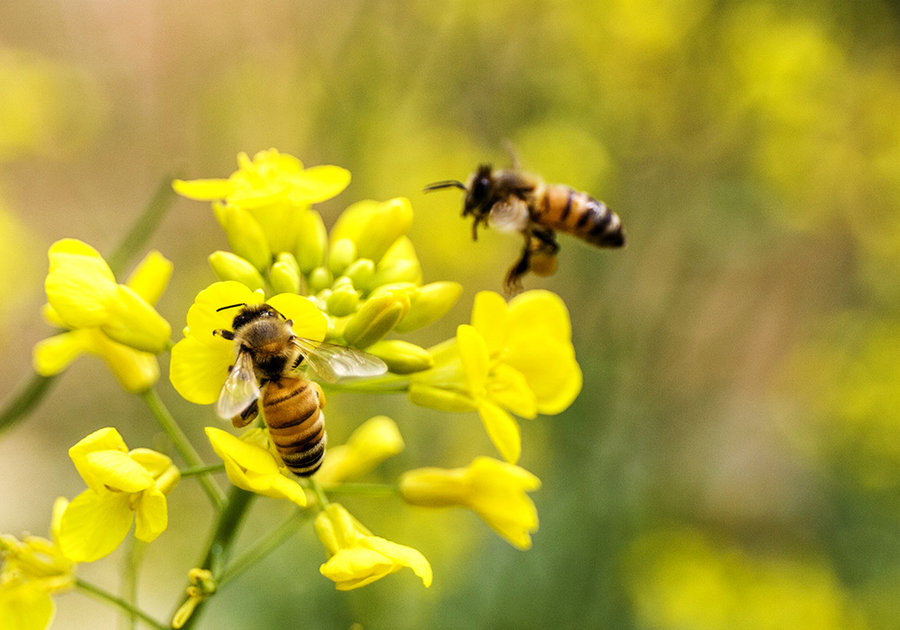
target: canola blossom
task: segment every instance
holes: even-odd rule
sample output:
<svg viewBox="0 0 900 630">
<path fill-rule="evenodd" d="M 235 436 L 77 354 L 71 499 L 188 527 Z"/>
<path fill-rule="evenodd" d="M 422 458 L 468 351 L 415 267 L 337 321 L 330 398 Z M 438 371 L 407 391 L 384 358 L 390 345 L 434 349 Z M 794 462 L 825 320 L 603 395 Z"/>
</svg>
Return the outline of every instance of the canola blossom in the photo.
<svg viewBox="0 0 900 630">
<path fill-rule="evenodd" d="M 0 620 L 2 627 L 18 630 L 42 630 L 50 625 L 55 612 L 55 605 L 51 595 L 73 589 L 75 581 L 74 572 L 76 564 L 63 553 L 58 541 L 61 516 L 69 502 L 63 498 L 58 498 L 54 504 L 50 539 L 34 536 L 27 536 L 20 540 L 13 536 L 5 534 L 0 535 Z"/>
<path fill-rule="evenodd" d="M 119 284 L 102 256 L 93 247 L 75 239 L 62 239 L 51 246 L 49 251 L 50 267 L 45 283 L 48 302 L 43 312 L 48 323 L 68 330 L 38 342 L 33 350 L 33 362 L 36 373 L 50 377 L 65 370 L 75 359 L 84 354 L 95 354 L 105 362 L 125 390 L 136 393 L 146 390 L 158 380 L 159 369 L 155 354 L 163 351 L 168 344 L 171 330 L 167 321 L 160 316 L 152 306 L 160 297 L 172 274 L 173 264 L 157 252 L 150 252 L 137 266 L 125 284 Z"/>
<path fill-rule="evenodd" d="M 315 521 L 315 530 L 330 557 L 319 569 L 324 576 L 334 581 L 337 590 L 350 590 L 362 587 L 404 568 L 410 568 L 422 581 L 425 587 L 429 587 L 433 579 L 432 569 L 426 558 L 416 550 L 375 536 L 356 519 L 341 504 L 331 503 L 320 512 Z"/>
<path fill-rule="evenodd" d="M 120 434 L 113 428 L 108 427 L 94 432 L 69 449 L 69 454 L 78 472 L 89 487 L 69 503 L 62 515 L 59 528 L 59 544 L 66 557 L 79 562 L 91 562 L 109 554 L 123 541 L 134 521 L 136 538 L 150 543 L 165 530 L 168 524 L 167 495 L 179 481 L 180 473 L 167 456 L 143 447 L 129 451 Z"/>
</svg>

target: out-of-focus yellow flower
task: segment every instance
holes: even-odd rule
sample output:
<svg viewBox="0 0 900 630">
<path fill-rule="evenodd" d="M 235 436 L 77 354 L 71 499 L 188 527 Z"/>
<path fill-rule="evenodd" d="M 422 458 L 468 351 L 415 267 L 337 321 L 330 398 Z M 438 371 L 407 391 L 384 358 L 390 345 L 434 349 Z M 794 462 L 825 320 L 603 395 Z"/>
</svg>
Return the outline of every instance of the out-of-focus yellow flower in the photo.
<svg viewBox="0 0 900 630">
<path fill-rule="evenodd" d="M 172 273 L 172 263 L 157 252 L 150 252 L 138 265 L 125 284 L 118 284 L 108 265 L 94 248 L 76 239 L 63 239 L 53 244 L 49 250 L 50 268 L 45 284 L 48 300 L 43 314 L 50 323 L 70 330 L 37 343 L 32 354 L 35 371 L 44 376 L 59 374 L 79 356 L 85 353 L 95 354 L 104 360 L 125 389 L 132 392 L 144 391 L 155 383 L 160 373 L 154 354 L 163 351 L 168 343 L 171 331 L 170 326 L 151 305 L 158 300 Z"/>
<path fill-rule="evenodd" d="M 340 504 L 330 503 L 315 518 L 315 530 L 330 557 L 319 569 L 324 576 L 334 581 L 338 590 L 350 590 L 364 586 L 406 567 L 411 568 L 416 575 L 421 578 L 426 587 L 430 586 L 433 576 L 430 564 L 421 553 L 414 549 L 374 536 Z"/>
<path fill-rule="evenodd" d="M 222 202 L 248 212 L 264 234 L 273 253 L 293 252 L 309 205 L 332 198 L 344 190 L 350 181 L 350 172 L 340 167 L 328 165 L 305 168 L 297 158 L 272 149 L 258 152 L 251 160 L 244 152 L 238 155 L 239 168 L 227 179 L 174 180 L 173 187 L 177 193 L 192 199 Z M 239 238 L 239 230 L 232 229 L 227 221 L 223 225 L 230 238 Z"/>
<path fill-rule="evenodd" d="M 322 484 L 336 483 L 361 477 L 372 470 L 386 459 L 401 452 L 404 447 L 403 439 L 395 422 L 386 416 L 375 416 L 362 424 L 353 432 L 346 443 L 329 449 L 321 467 L 315 476 L 316 481 Z"/>
<path fill-rule="evenodd" d="M 212 427 L 206 427 L 205 431 L 215 452 L 224 462 L 227 476 L 233 485 L 245 490 L 273 498 L 284 498 L 303 508 L 306 504 L 306 497 L 303 489 L 296 481 L 282 473 L 283 467 L 279 459 L 265 446 L 266 440 L 264 432 L 260 429 L 251 430 L 241 439 L 223 430 Z"/>
<path fill-rule="evenodd" d="M 574 356 L 568 312 L 560 299 L 548 291 L 529 291 L 518 296 L 507 305 L 501 296 L 492 292 L 481 292 L 476 296 L 471 325 L 458 326 L 456 338 L 431 349 L 435 364 L 433 368 L 413 374 L 410 379 L 409 396 L 412 403 L 447 411 L 466 411 L 477 410 L 493 443 L 508 462 L 515 463 L 520 456 L 521 440 L 518 425 L 510 413 L 526 418 L 533 418 L 539 413 L 556 414 L 568 407 L 580 391 L 583 377 Z"/>
<path fill-rule="evenodd" d="M 136 522 L 135 537 L 149 543 L 166 529 L 168 517 L 165 495 L 172 490 L 180 478 L 180 473 L 169 457 L 152 450 L 140 448 L 129 451 L 119 433 L 113 428 L 108 427 L 94 432 L 69 449 L 69 455 L 88 488 L 69 503 L 62 515 L 59 532 L 59 543 L 65 555 L 72 560 L 80 562 L 92 561 L 111 553 L 127 535 L 133 520 Z"/>
<path fill-rule="evenodd" d="M 520 467 L 486 457 L 478 457 L 468 467 L 455 469 L 425 468 L 408 471 L 400 478 L 400 491 L 405 500 L 411 504 L 430 507 L 462 506 L 471 509 L 502 537 L 515 547 L 525 550 L 531 547 L 531 534 L 538 529 L 538 512 L 533 502 L 525 493 L 540 488 L 540 480 L 533 474 Z"/>
<path fill-rule="evenodd" d="M 55 609 L 51 594 L 71 589 L 74 585 L 74 562 L 64 555 L 57 541 L 61 516 L 67 505 L 66 499 L 58 498 L 54 504 L 50 540 L 41 537 L 27 536 L 21 541 L 10 535 L 0 535 L 0 627 L 12 630 L 42 630 L 50 625 Z"/>
<path fill-rule="evenodd" d="M 234 359 L 234 343 L 214 334 L 213 330 L 224 329 L 230 330 L 238 309 L 218 311 L 220 307 L 238 304 L 254 304 L 264 302 L 263 292 L 254 292 L 237 281 L 216 282 L 198 294 L 188 312 L 186 336 L 172 348 L 170 368 L 170 379 L 174 387 L 185 399 L 198 404 L 211 404 L 216 401 Z M 293 330 L 298 336 L 316 341 L 323 340 L 329 325 L 326 318 L 310 300 L 295 294 L 278 294 L 266 302 L 293 322 Z"/>
</svg>

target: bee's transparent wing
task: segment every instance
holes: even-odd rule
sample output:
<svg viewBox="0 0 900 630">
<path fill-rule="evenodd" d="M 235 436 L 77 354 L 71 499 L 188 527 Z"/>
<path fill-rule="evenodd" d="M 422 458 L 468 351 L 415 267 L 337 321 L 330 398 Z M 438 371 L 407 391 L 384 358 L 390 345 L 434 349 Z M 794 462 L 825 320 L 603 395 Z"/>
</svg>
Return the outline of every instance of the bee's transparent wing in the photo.
<svg viewBox="0 0 900 630">
<path fill-rule="evenodd" d="M 295 338 L 294 342 L 300 350 L 308 364 L 319 377 L 326 382 L 331 383 L 347 378 L 376 376 L 387 372 L 387 367 L 381 359 L 365 352 L 348 347 L 325 342 L 318 342 L 302 338 Z"/>
<path fill-rule="evenodd" d="M 217 414 L 222 418 L 229 420 L 243 411 L 260 397 L 260 389 L 253 368 L 252 358 L 250 354 L 242 351 L 238 355 L 234 365 L 228 375 L 219 396 L 216 407 Z"/>
<path fill-rule="evenodd" d="M 521 232 L 527 227 L 530 216 L 526 202 L 516 197 L 512 197 L 506 200 L 498 202 L 494 204 L 490 212 L 489 219 L 489 224 L 491 228 L 504 232 Z"/>
</svg>

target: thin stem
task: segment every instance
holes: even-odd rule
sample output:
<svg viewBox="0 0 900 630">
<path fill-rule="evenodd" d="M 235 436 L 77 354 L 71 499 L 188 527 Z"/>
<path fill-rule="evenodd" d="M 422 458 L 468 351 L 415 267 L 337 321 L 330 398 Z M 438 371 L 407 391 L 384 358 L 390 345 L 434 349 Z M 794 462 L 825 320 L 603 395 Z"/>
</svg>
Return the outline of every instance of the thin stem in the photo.
<svg viewBox="0 0 900 630">
<path fill-rule="evenodd" d="M 224 509 L 220 512 L 213 532 L 210 538 L 205 555 L 200 567 L 208 569 L 215 575 L 221 574 L 242 520 L 252 500 L 256 495 L 233 486 L 225 503 Z M 190 629 L 199 617 L 199 613 L 205 605 L 205 600 L 199 602 L 191 615 L 181 628 Z"/>
<path fill-rule="evenodd" d="M 217 586 L 220 588 L 230 581 L 238 576 L 276 549 L 295 533 L 300 525 L 311 516 L 310 511 L 298 508 L 288 519 L 262 539 L 256 543 L 225 569 L 217 580 Z"/>
<path fill-rule="evenodd" d="M 328 494 L 350 494 L 373 497 L 384 497 L 399 495 L 399 487 L 394 484 L 356 483 L 338 483 L 324 486 L 323 490 Z"/>
<path fill-rule="evenodd" d="M 137 596 L 138 592 L 137 579 L 139 566 L 143 558 L 143 553 L 146 548 L 146 544 L 133 537 L 129 537 L 128 549 L 124 560 L 125 566 L 124 577 L 122 587 L 122 597 L 135 609 L 137 605 Z M 137 620 L 137 616 L 132 609 L 127 615 L 124 626 L 132 630 L 136 628 Z"/>
<path fill-rule="evenodd" d="M 192 476 L 205 475 L 205 474 L 222 472 L 225 468 L 224 464 L 211 464 L 200 466 L 187 468 L 179 471 L 182 477 L 183 478 Z"/>
<path fill-rule="evenodd" d="M 313 476 L 309 480 L 310 489 L 312 489 L 318 500 L 320 506 L 323 508 L 330 504 L 326 495 L 321 486 Z"/>
<path fill-rule="evenodd" d="M 171 187 L 171 183 L 174 178 L 173 174 L 167 174 L 161 179 L 148 203 L 121 243 L 107 259 L 109 266 L 117 276 L 124 270 L 125 265 L 134 254 L 144 247 L 147 241 L 155 231 L 177 197 Z"/>
<path fill-rule="evenodd" d="M 178 451 L 189 467 L 194 468 L 205 466 L 205 464 L 179 425 L 160 398 L 155 388 L 150 388 L 141 395 L 151 412 L 172 441 Z M 209 473 L 199 475 L 200 482 L 215 507 L 221 510 L 225 500 L 225 496 L 221 488 L 215 482 Z"/>
<path fill-rule="evenodd" d="M 8 428 L 31 411 L 49 391 L 51 386 L 56 380 L 56 376 L 46 377 L 33 373 L 28 381 L 23 385 L 19 391 L 8 403 L 0 416 L 0 432 Z"/>
<path fill-rule="evenodd" d="M 357 380 L 348 380 L 344 382 L 336 383 L 331 383 L 323 385 L 326 392 L 333 391 L 381 394 L 404 393 L 409 389 L 409 377 L 404 375 L 386 374 L 387 375 L 377 377 Z"/>
<path fill-rule="evenodd" d="M 84 592 L 113 605 L 121 609 L 129 615 L 133 615 L 157 630 L 169 630 L 168 624 L 164 624 L 151 617 L 146 613 L 135 607 L 123 599 L 81 578 L 75 577 L 75 583 L 77 588 Z"/>
</svg>

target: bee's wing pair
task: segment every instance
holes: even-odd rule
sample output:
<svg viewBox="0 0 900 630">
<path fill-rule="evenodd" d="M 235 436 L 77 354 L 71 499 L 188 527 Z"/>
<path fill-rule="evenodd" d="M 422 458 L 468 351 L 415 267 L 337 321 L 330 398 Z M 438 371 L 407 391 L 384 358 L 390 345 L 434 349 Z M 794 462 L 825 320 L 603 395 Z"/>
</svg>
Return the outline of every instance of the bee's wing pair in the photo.
<svg viewBox="0 0 900 630">
<path fill-rule="evenodd" d="M 325 382 L 332 383 L 348 378 L 376 376 L 386 372 L 387 368 L 383 361 L 373 355 L 344 346 L 296 337 L 292 340 L 315 373 Z M 246 351 L 240 351 L 226 379 L 218 399 L 216 409 L 218 415 L 224 419 L 230 419 L 241 413 L 260 397 L 260 389 L 255 373 L 252 355 Z"/>
</svg>

